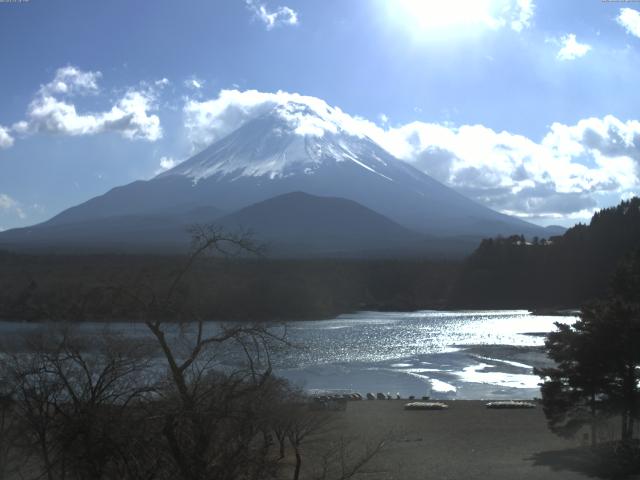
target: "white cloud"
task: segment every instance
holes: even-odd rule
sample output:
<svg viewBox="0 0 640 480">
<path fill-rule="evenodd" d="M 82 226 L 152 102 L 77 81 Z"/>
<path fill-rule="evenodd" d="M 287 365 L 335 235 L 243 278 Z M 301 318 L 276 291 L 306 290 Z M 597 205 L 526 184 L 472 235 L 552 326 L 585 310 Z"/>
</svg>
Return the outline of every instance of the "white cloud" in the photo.
<svg viewBox="0 0 640 480">
<path fill-rule="evenodd" d="M 255 0 L 246 0 L 246 5 L 253 13 L 255 17 L 263 22 L 268 30 L 270 30 L 277 26 L 284 25 L 298 25 L 298 15 L 296 11 L 286 6 L 281 6 L 269 11 L 265 4 Z"/>
<path fill-rule="evenodd" d="M 616 19 L 619 24 L 625 28 L 628 33 L 637 37 L 640 38 L 640 12 L 634 9 L 628 8 L 621 8 L 619 14 Z"/>
<path fill-rule="evenodd" d="M 7 148 L 11 147 L 13 145 L 14 141 L 13 137 L 10 134 L 8 129 L 2 126 L 0 126 L 0 149 Z"/>
<path fill-rule="evenodd" d="M 176 166 L 178 162 L 174 159 L 170 157 L 161 157 L 160 162 L 161 171 L 162 170 L 168 170 Z"/>
<path fill-rule="evenodd" d="M 17 202 L 7 195 L 5 194 L 0 194 L 0 209 L 5 210 L 7 210 L 14 207 L 17 203 Z"/>
<path fill-rule="evenodd" d="M 205 81 L 198 78 L 195 76 L 193 76 L 188 79 L 184 81 L 184 86 L 190 89 L 195 90 L 199 90 L 203 88 L 205 83 Z"/>
<path fill-rule="evenodd" d="M 532 18 L 533 18 L 535 7 L 533 0 L 517 0 L 513 8 L 513 14 L 510 26 L 514 31 L 519 32 L 526 28 L 530 27 Z"/>
<path fill-rule="evenodd" d="M 12 131 L 19 134 L 27 134 L 29 131 L 29 123 L 23 120 L 13 124 L 11 128 Z"/>
<path fill-rule="evenodd" d="M 303 135 L 320 136 L 341 131 L 362 137 L 370 137 L 391 153 L 468 196 L 495 209 L 527 217 L 551 217 L 583 214 L 595 208 L 598 195 L 621 194 L 639 189 L 640 143 L 640 122 L 631 120 L 624 122 L 612 116 L 580 120 L 575 125 L 553 124 L 541 141 L 504 131 L 498 132 L 482 125 L 453 126 L 449 124 L 414 122 L 394 127 L 378 125 L 366 119 L 349 115 L 317 98 L 284 92 L 269 93 L 256 91 L 222 90 L 216 98 L 204 101 L 188 100 L 184 106 L 185 124 L 195 150 L 201 149 L 235 130 L 248 120 L 275 109 L 294 132 Z"/>
<path fill-rule="evenodd" d="M 159 88 L 163 88 L 171 84 L 171 83 L 166 77 L 162 77 L 164 78 L 155 81 L 154 84 L 155 86 Z"/>
<path fill-rule="evenodd" d="M 487 205 L 499 210 L 524 216 L 550 216 L 569 213 L 595 207 L 595 195 L 620 192 L 639 186 L 638 167 L 640 160 L 640 121 L 623 122 L 610 115 L 601 119 L 595 118 L 583 120 L 572 126 L 554 124 L 540 143 L 526 137 L 506 132 L 497 132 L 481 125 L 466 125 L 455 127 L 417 122 L 383 132 L 381 142 L 390 151 L 446 184 Z"/>
<path fill-rule="evenodd" d="M 564 36 L 560 39 L 561 47 L 556 57 L 560 60 L 573 60 L 584 56 L 593 48 L 589 45 L 584 43 L 579 43 L 576 39 L 576 34 L 569 34 Z"/>
<path fill-rule="evenodd" d="M 110 131 L 116 132 L 128 139 L 141 139 L 154 142 L 163 136 L 159 116 L 148 113 L 155 108 L 156 92 L 151 86 L 140 90 L 129 89 L 109 110 L 89 113 L 78 113 L 76 106 L 70 99 L 61 99 L 60 96 L 70 97 L 76 94 L 99 93 L 97 82 L 100 72 L 84 72 L 74 67 L 68 66 L 58 70 L 53 81 L 41 87 L 28 107 L 26 120 L 15 123 L 12 128 L 15 132 L 23 135 L 36 132 L 66 135 L 90 135 Z"/>
<path fill-rule="evenodd" d="M 199 150 L 230 133 L 250 119 L 278 108 L 280 116 L 298 133 L 321 136 L 326 132 L 337 132 L 339 128 L 347 128 L 351 134 L 361 135 L 364 124 L 369 126 L 369 131 L 378 128 L 373 122 L 346 114 L 336 107 L 329 107 L 326 102 L 318 98 L 280 91 L 274 93 L 262 92 L 254 90 L 241 91 L 237 90 L 221 90 L 217 98 L 203 101 L 188 98 L 183 109 L 188 137 L 192 142 L 194 150 Z M 314 113 L 321 113 L 320 117 Z"/>
<path fill-rule="evenodd" d="M 111 131 L 117 132 L 127 139 L 142 139 L 154 142 L 163 136 L 158 116 L 147 114 L 154 100 L 152 94 L 134 90 L 130 90 L 108 111 L 96 113 L 79 114 L 74 104 L 62 101 L 52 96 L 39 96 L 30 104 L 27 114 L 28 131 L 67 135 L 88 135 Z"/>
<path fill-rule="evenodd" d="M 158 115 L 149 115 L 148 111 L 152 109 L 155 101 L 155 95 L 149 91 L 143 91 L 129 90 L 108 113 L 102 114 L 101 120 L 103 121 L 104 129 L 116 131 L 126 138 L 131 139 L 141 139 L 151 141 L 155 141 L 162 138 L 162 131 Z"/>
<path fill-rule="evenodd" d="M 53 80 L 49 83 L 41 87 L 41 93 L 44 95 L 49 95 L 64 94 L 68 95 L 79 94 L 86 94 L 97 93 L 99 90 L 97 81 L 102 77 L 101 72 L 82 71 L 73 66 L 66 66 L 57 70 Z"/>
<path fill-rule="evenodd" d="M 26 218 L 26 214 L 24 212 L 21 208 L 19 203 L 14 199 L 8 195 L 0 193 L 0 212 L 6 212 L 12 213 L 16 215 L 22 219 Z"/>
</svg>

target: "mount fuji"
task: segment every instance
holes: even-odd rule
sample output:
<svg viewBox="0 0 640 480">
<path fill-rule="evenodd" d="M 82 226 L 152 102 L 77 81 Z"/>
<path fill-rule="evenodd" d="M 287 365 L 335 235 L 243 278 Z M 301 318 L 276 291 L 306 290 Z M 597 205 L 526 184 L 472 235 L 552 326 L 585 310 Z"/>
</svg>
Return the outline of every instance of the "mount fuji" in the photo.
<svg viewBox="0 0 640 480">
<path fill-rule="evenodd" d="M 150 180 L 132 182 L 67 210 L 39 225 L 0 233 L 0 246 L 7 248 L 78 248 L 90 250 L 143 250 L 155 246 L 162 250 L 184 246 L 187 240 L 185 226 L 190 223 L 215 221 L 229 228 L 239 226 L 253 229 L 259 239 L 263 232 L 273 244 L 288 245 L 294 237 L 299 252 L 329 252 L 379 251 L 388 238 L 388 249 L 418 251 L 430 251 L 454 237 L 463 243 L 462 249 L 472 249 L 478 239 L 488 236 L 519 234 L 546 237 L 551 233 L 546 229 L 494 211 L 469 199 L 387 152 L 370 138 L 341 121 L 339 111 L 323 104 L 288 101 L 275 103 L 193 157 Z M 332 239 L 330 249 L 319 248 L 322 230 Z M 312 217 L 317 228 L 310 230 L 307 217 Z M 277 225 L 281 235 L 268 225 Z M 307 195 L 289 195 L 300 191 Z M 252 206 L 259 213 L 252 216 Z M 276 197 L 279 201 L 265 202 Z"/>
</svg>

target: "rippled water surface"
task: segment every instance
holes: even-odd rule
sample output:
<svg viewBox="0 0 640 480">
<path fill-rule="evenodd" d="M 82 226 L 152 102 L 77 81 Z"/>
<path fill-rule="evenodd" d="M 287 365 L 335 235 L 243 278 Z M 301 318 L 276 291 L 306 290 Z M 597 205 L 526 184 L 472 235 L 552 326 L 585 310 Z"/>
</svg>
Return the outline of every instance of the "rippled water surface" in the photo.
<svg viewBox="0 0 640 480">
<path fill-rule="evenodd" d="M 533 316 L 526 311 L 468 311 L 460 312 L 426 311 L 406 313 L 396 312 L 362 312 L 341 316 L 331 320 L 290 322 L 287 326 L 288 336 L 295 346 L 276 356 L 276 371 L 307 390 L 341 390 L 388 393 L 392 395 L 443 398 L 483 399 L 494 398 L 531 398 L 539 395 L 538 377 L 533 374 L 533 367 L 550 364 L 542 349 L 545 334 L 554 329 L 554 322 L 572 323 L 576 317 Z M 0 326 L 0 334 L 6 340 L 24 330 L 38 328 L 37 324 L 2 322 Z M 128 323 L 111 323 L 107 328 L 121 331 L 130 336 L 149 336 L 145 326 Z M 105 324 L 85 323 L 78 328 L 89 332 L 104 329 Z"/>
<path fill-rule="evenodd" d="M 456 346 L 472 345 L 493 345 L 538 346 L 543 345 L 544 337 L 531 334 L 550 332 L 559 317 L 532 316 L 526 311 L 496 311 L 462 312 L 423 311 L 411 313 L 396 313 L 364 312 L 341 316 L 333 320 L 300 322 L 293 323 L 288 327 L 291 338 L 308 347 L 305 352 L 295 356 L 295 362 L 326 363 L 360 361 L 375 362 L 418 355 L 451 352 Z"/>
<path fill-rule="evenodd" d="M 423 311 L 410 313 L 361 312 L 319 322 L 294 322 L 288 327 L 290 338 L 304 347 L 288 352 L 281 362 L 280 373 L 311 390 L 346 390 L 367 391 L 444 398 L 530 398 L 538 395 L 538 377 L 533 374 L 533 367 L 550 364 L 541 349 L 544 342 L 544 334 L 554 329 L 554 322 L 574 322 L 574 317 L 535 316 L 526 311 L 472 311 L 458 312 Z"/>
</svg>

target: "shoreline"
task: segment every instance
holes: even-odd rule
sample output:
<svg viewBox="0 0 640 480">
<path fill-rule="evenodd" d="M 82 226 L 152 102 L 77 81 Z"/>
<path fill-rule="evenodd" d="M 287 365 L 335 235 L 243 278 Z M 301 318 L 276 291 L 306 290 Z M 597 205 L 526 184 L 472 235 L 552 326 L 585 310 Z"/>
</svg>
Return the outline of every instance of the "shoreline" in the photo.
<svg viewBox="0 0 640 480">
<path fill-rule="evenodd" d="M 570 462 L 563 463 L 564 457 L 582 448 L 583 440 L 581 436 L 571 439 L 564 439 L 553 434 L 548 429 L 541 405 L 531 409 L 495 410 L 486 408 L 484 400 L 443 400 L 450 407 L 446 410 L 412 411 L 403 410 L 406 400 L 349 401 L 346 411 L 336 413 L 335 432 L 364 442 L 389 437 L 389 445 L 366 468 L 366 478 L 372 480 L 392 479 L 419 480 L 426 478 L 442 479 L 497 480 L 510 480 L 518 478 L 537 480 L 574 480 L 590 478 L 585 472 L 576 471 Z"/>
<path fill-rule="evenodd" d="M 260 318 L 256 320 L 252 320 L 245 318 L 229 318 L 225 319 L 211 318 L 204 319 L 204 323 L 246 323 L 279 324 L 295 322 L 320 322 L 334 320 L 346 315 L 355 315 L 365 313 L 398 313 L 413 314 L 423 312 L 442 312 L 469 313 L 476 312 L 480 313 L 501 311 L 508 312 L 525 312 L 530 315 L 538 317 L 578 317 L 582 310 L 576 308 L 558 309 L 554 308 L 506 307 L 497 306 L 493 307 L 484 306 L 477 308 L 465 306 L 448 305 L 426 306 L 419 308 L 405 308 L 399 305 L 395 308 L 387 307 L 381 307 L 377 308 L 373 305 L 363 305 L 358 308 L 349 309 L 333 312 L 329 315 L 311 315 L 293 319 L 288 317 Z M 144 324 L 144 320 L 140 318 L 91 318 L 84 320 L 72 320 L 64 317 L 58 320 L 38 318 L 10 318 L 0 317 L 0 324 L 5 323 L 35 324 L 60 323 L 76 324 L 80 325 L 85 323 L 108 324 L 128 323 L 139 324 Z M 175 318 L 167 318 L 164 322 L 168 324 L 177 324 L 182 322 Z"/>
<path fill-rule="evenodd" d="M 433 400 L 524 400 L 540 397 L 539 378 L 533 374 L 533 367 L 551 366 L 542 346 L 482 345 L 461 345 L 447 352 L 419 355 L 408 358 L 397 358 L 376 362 L 335 363 L 292 368 L 276 369 L 276 374 L 281 375 L 311 393 L 358 393 L 365 397 L 367 393 L 378 393 L 389 394 L 394 400 L 399 393 L 403 399 L 413 396 L 418 400 L 427 395 Z"/>
</svg>

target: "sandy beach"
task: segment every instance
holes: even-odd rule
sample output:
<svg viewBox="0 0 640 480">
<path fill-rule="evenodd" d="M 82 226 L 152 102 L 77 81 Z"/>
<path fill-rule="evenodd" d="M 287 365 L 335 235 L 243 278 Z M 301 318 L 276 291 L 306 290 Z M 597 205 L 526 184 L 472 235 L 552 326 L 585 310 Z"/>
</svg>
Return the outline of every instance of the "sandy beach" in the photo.
<svg viewBox="0 0 640 480">
<path fill-rule="evenodd" d="M 392 432 L 395 439 L 367 465 L 357 478 L 418 480 L 429 479 L 454 479 L 511 480 L 518 479 L 565 480 L 591 478 L 586 472 L 589 468 L 586 449 L 580 448 L 582 439 L 566 440 L 551 433 L 547 427 L 541 406 L 530 410 L 488 410 L 483 401 L 447 401 L 448 411 L 404 411 L 405 400 L 349 402 L 346 412 L 339 413 L 333 431 L 361 442 L 374 440 Z"/>
</svg>

